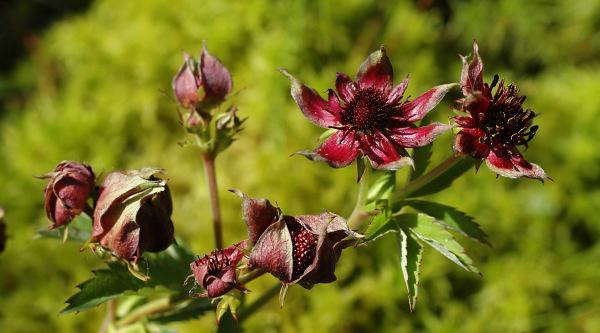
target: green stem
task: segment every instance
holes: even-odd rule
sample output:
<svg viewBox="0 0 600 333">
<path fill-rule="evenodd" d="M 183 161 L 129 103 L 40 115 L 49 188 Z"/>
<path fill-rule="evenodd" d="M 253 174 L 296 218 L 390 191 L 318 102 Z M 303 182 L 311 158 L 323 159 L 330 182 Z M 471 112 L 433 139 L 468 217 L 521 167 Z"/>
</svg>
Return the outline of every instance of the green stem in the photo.
<svg viewBox="0 0 600 333">
<path fill-rule="evenodd" d="M 399 200 L 406 197 L 420 189 L 429 184 L 449 169 L 455 165 L 463 159 L 463 156 L 458 156 L 452 155 L 445 160 L 437 166 L 428 172 L 406 184 L 404 188 L 398 191 L 395 199 Z"/>
<path fill-rule="evenodd" d="M 238 284 L 243 285 L 261 276 L 266 273 L 265 271 L 261 269 L 256 268 L 245 274 L 240 276 L 237 280 Z"/>
<path fill-rule="evenodd" d="M 218 188 L 215 169 L 215 158 L 214 154 L 208 152 L 203 155 L 204 167 L 206 177 L 208 185 L 211 204 L 212 217 L 215 241 L 215 245 L 217 249 L 222 249 L 223 247 L 222 227 L 220 206 L 219 199 Z"/>
<path fill-rule="evenodd" d="M 366 202 L 368 189 L 368 185 L 370 173 L 370 167 L 366 166 L 362 175 L 359 181 L 359 187 L 356 202 L 352 212 L 347 220 L 347 224 L 351 230 L 358 230 L 363 221 L 369 216 L 362 210 Z"/>
<path fill-rule="evenodd" d="M 121 319 L 116 322 L 116 326 L 119 327 L 128 326 L 126 325 L 132 324 L 142 319 L 157 313 L 159 313 L 172 307 L 173 305 L 170 301 L 169 297 L 163 297 L 152 301 L 136 309 Z"/>
<path fill-rule="evenodd" d="M 104 333 L 108 332 L 110 325 L 114 322 L 116 310 L 116 300 L 113 299 L 106 302 L 106 314 L 104 319 L 98 332 L 99 333 Z"/>
</svg>

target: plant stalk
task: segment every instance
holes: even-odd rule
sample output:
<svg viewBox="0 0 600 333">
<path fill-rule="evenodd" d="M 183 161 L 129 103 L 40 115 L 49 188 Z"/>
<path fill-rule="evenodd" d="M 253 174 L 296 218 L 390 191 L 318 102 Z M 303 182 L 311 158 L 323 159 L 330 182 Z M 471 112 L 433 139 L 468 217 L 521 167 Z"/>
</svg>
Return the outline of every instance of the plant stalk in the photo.
<svg viewBox="0 0 600 333">
<path fill-rule="evenodd" d="M 404 188 L 397 192 L 396 199 L 400 199 L 404 198 L 420 189 L 429 184 L 436 179 L 446 171 L 455 165 L 463 159 L 463 156 L 458 156 L 452 155 L 428 172 L 406 184 Z"/>
<path fill-rule="evenodd" d="M 215 241 L 215 246 L 218 250 L 223 248 L 222 225 L 221 215 L 217 182 L 215 168 L 215 155 L 207 151 L 203 156 L 205 175 L 207 180 L 211 205 L 212 217 Z"/>
<path fill-rule="evenodd" d="M 365 204 L 367 199 L 368 185 L 370 173 L 370 168 L 371 167 L 367 166 L 364 171 L 359 181 L 359 187 L 356 202 L 352 212 L 347 220 L 347 224 L 350 229 L 355 230 L 359 229 L 361 223 L 369 216 L 362 210 Z"/>
</svg>

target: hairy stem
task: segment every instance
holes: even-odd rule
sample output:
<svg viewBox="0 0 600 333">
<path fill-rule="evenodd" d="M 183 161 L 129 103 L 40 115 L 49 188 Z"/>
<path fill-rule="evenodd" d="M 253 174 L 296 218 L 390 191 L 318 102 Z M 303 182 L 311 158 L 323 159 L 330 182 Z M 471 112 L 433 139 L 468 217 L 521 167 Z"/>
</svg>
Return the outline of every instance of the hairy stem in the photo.
<svg viewBox="0 0 600 333">
<path fill-rule="evenodd" d="M 204 167 L 205 173 L 209 189 L 209 193 L 211 204 L 212 218 L 214 231 L 215 243 L 216 248 L 221 249 L 223 248 L 222 225 L 221 219 L 221 215 L 217 182 L 215 170 L 215 158 L 214 154 L 210 153 L 206 153 L 203 155 Z"/>
<path fill-rule="evenodd" d="M 261 276 L 266 273 L 263 269 L 255 268 L 245 274 L 241 275 L 237 280 L 238 280 L 238 284 L 242 285 L 247 283 Z"/>
<path fill-rule="evenodd" d="M 407 183 L 404 188 L 397 192 L 397 199 L 403 198 L 431 183 L 432 182 L 449 169 L 455 165 L 463 159 L 463 157 L 459 156 L 452 155 L 449 157 L 434 168 L 428 172 L 413 180 Z"/>
</svg>

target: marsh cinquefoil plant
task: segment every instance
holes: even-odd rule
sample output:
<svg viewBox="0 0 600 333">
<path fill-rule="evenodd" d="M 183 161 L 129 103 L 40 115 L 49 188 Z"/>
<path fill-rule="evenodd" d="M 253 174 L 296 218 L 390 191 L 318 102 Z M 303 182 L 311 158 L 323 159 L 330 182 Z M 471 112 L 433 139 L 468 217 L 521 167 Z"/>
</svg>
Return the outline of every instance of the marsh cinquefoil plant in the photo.
<svg viewBox="0 0 600 333">
<path fill-rule="evenodd" d="M 347 219 L 334 212 L 290 216 L 267 199 L 256 199 L 238 190 L 229 190 L 241 198 L 241 214 L 249 237 L 226 247 L 223 242 L 215 158 L 234 142 L 245 121 L 237 116 L 238 108 L 228 98 L 232 90 L 232 79 L 226 67 L 204 47 L 197 61 L 187 55 L 172 84 L 181 124 L 190 137 L 187 143 L 197 147 L 204 163 L 214 230 L 215 249 L 208 254 L 196 255 L 185 246 L 185 240 L 177 238 L 171 216 L 173 208 L 166 171 L 155 167 L 109 172 L 100 183 L 89 165 L 70 161 L 62 162 L 52 171 L 41 178 L 49 179 L 45 192 L 46 211 L 52 225 L 40 235 L 82 243 L 106 262 L 106 267 L 94 272 L 94 277 L 79 285 L 80 291 L 68 299 L 63 313 L 82 311 L 106 302 L 108 314 L 103 327 L 111 332 L 132 326 L 145 331 L 159 331 L 168 323 L 196 318 L 206 312 L 215 311 L 218 322 L 225 316 L 243 321 L 275 293 L 268 291 L 261 303 L 247 305 L 243 302 L 249 282 L 269 273 L 280 281 L 279 299 L 282 307 L 289 287 L 297 284 L 307 289 L 318 283 L 336 282 L 335 268 L 345 248 L 360 246 L 360 250 L 369 251 L 368 245 L 387 234 L 396 237 L 400 246 L 401 268 L 406 284 L 410 310 L 415 308 L 420 263 L 425 246 L 431 247 L 465 270 L 480 273 L 452 233 L 458 233 L 484 244 L 489 244 L 485 234 L 471 217 L 450 206 L 418 198 L 448 189 L 453 181 L 485 160 L 489 168 L 500 175 L 511 178 L 528 177 L 543 180 L 548 178 L 540 167 L 525 160 L 517 148 L 528 144 L 539 128 L 531 123 L 537 114 L 522 107 L 524 101 L 513 84 L 507 86 L 496 76 L 489 85 L 483 81 L 483 65 L 475 43 L 471 61 L 464 57 L 462 75 L 457 74 L 458 83 L 437 85 L 414 99 L 404 98 L 409 76 L 394 87 L 392 66 L 384 47 L 370 54 L 360 67 L 354 80 L 342 73 L 337 74 L 334 90 L 330 88 L 326 99 L 284 70 L 280 71 L 291 81 L 291 94 L 303 114 L 314 124 L 326 129 L 322 144 L 314 150 L 299 152 L 311 160 L 323 161 L 335 169 L 356 163 L 358 178 L 356 207 Z M 457 101 L 456 110 L 465 114 L 453 117 L 454 125 L 428 122 L 426 117 L 453 87 L 460 87 L 464 96 Z M 434 139 L 455 127 L 454 150 L 448 148 L 448 158 L 439 165 L 428 168 L 430 152 Z M 407 182 L 401 186 L 396 179 L 396 170 L 404 167 L 412 169 Z M 144 300 L 130 303 L 131 296 Z M 375 180 L 369 174 L 380 175 Z"/>
</svg>

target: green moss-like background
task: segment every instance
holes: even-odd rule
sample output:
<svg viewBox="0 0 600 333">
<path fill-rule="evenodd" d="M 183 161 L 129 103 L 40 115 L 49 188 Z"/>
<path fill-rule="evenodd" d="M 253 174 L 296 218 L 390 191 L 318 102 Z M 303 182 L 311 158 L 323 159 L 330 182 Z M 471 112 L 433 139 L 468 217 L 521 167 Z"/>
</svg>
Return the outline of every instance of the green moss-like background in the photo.
<svg viewBox="0 0 600 333">
<path fill-rule="evenodd" d="M 333 84 L 337 70 L 353 74 L 367 54 L 385 43 L 398 80 L 409 72 L 412 78 L 407 94 L 415 96 L 431 86 L 459 80 L 461 64 L 457 54 L 469 54 L 473 38 L 479 42 L 488 81 L 495 72 L 517 83 L 527 98 L 526 105 L 541 114 L 536 120 L 541 127 L 525 156 L 546 169 L 555 182 L 499 179 L 484 167 L 476 174 L 469 173 L 435 199 L 475 216 L 489 235 L 493 249 L 461 239 L 484 276 L 472 276 L 430 250 L 424 255 L 417 311 L 410 313 L 393 237 L 386 238 L 369 248 L 346 250 L 338 266 L 336 283 L 316 286 L 312 291 L 292 287 L 282 310 L 274 300 L 245 323 L 246 332 L 600 332 L 600 219 L 600 61 L 600 0 L 549 1 L 372 1 L 360 0 L 314 1 L 226 1 L 96 0 L 86 11 L 64 18 L 41 32 L 13 70 L 0 77 L 5 102 L 0 114 L 0 206 L 5 207 L 9 238 L 6 251 L 0 255 L 0 332 L 96 332 L 103 317 L 103 307 L 79 314 L 57 315 L 64 302 L 101 262 L 88 252 L 80 253 L 77 245 L 33 239 L 36 230 L 47 225 L 41 200 L 44 183 L 31 176 L 43 174 L 65 159 L 88 161 L 99 174 L 115 169 L 155 165 L 168 169 L 175 204 L 174 217 L 176 232 L 200 254 L 210 251 L 213 245 L 207 192 L 197 151 L 176 144 L 186 137 L 179 127 L 169 82 L 182 61 L 182 49 L 197 54 L 203 40 L 233 73 L 235 94 L 231 98 L 249 119 L 238 141 L 217 160 L 227 244 L 245 236 L 238 199 L 224 190 L 235 187 L 255 196 L 271 198 L 290 214 L 317 213 L 327 209 L 346 215 L 351 211 L 356 190 L 354 168 L 336 170 L 289 154 L 315 145 L 320 131 L 303 117 L 289 94 L 289 83 L 276 69 L 283 66 L 322 93 Z M 214 331 L 214 317 L 209 316 L 175 325 L 180 332 Z M 451 153 L 451 135 L 446 134 L 436 144 L 434 158 L 438 162 Z M 270 277 L 251 283 L 250 302 L 276 282 Z M 454 92 L 434 112 L 439 121 L 447 121 Z"/>
</svg>

